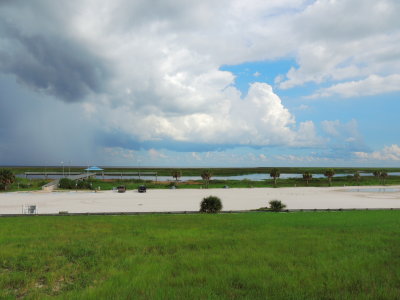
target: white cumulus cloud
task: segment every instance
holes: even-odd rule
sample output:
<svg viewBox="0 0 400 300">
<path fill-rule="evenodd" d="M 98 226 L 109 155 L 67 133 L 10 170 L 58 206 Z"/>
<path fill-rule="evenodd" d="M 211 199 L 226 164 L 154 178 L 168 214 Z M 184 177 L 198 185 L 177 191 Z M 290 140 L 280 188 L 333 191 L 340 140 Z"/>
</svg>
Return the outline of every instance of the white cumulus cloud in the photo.
<svg viewBox="0 0 400 300">
<path fill-rule="evenodd" d="M 338 96 L 344 98 L 365 96 L 369 96 L 389 92 L 400 91 L 400 74 L 392 74 L 394 75 L 384 76 L 371 75 L 364 79 L 355 81 L 351 81 L 337 84 L 331 86 L 327 88 L 320 89 L 308 98 L 320 98 L 325 97 Z"/>
<path fill-rule="evenodd" d="M 382 150 L 371 152 L 354 152 L 354 155 L 358 158 L 365 160 L 369 160 L 388 161 L 400 161 L 400 146 L 396 144 L 394 144 L 390 146 L 385 146 Z"/>
</svg>

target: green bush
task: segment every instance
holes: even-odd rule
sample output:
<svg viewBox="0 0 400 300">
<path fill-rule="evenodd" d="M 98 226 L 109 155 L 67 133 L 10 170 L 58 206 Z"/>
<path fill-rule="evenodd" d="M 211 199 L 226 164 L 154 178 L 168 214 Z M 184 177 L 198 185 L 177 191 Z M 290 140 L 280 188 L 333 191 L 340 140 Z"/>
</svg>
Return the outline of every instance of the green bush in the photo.
<svg viewBox="0 0 400 300">
<path fill-rule="evenodd" d="M 269 202 L 270 206 L 269 208 L 271 211 L 278 212 L 285 208 L 287 206 L 280 201 L 281 200 L 272 200 L 270 201 Z"/>
<path fill-rule="evenodd" d="M 178 187 L 176 183 L 177 182 L 169 182 L 171 183 L 167 184 L 167 188 L 177 188 Z"/>
<path fill-rule="evenodd" d="M 67 178 L 61 178 L 59 182 L 59 187 L 63 189 L 74 189 L 75 187 L 75 181 Z"/>
<path fill-rule="evenodd" d="M 81 181 L 77 181 L 77 189 L 93 189 L 92 187 L 92 183 L 90 181 L 84 180 L 79 180 Z"/>
<path fill-rule="evenodd" d="M 203 199 L 200 205 L 200 212 L 205 213 L 216 213 L 222 210 L 222 204 L 221 199 L 215 196 L 208 196 L 210 197 L 203 198 Z"/>
<path fill-rule="evenodd" d="M 59 187 L 63 189 L 92 189 L 92 185 L 90 181 L 84 180 L 80 180 L 76 181 L 66 178 L 62 178 L 59 182 Z"/>
<path fill-rule="evenodd" d="M 42 180 L 40 182 L 39 180 L 36 184 L 36 186 L 40 187 L 48 183 L 48 181 Z"/>
<path fill-rule="evenodd" d="M 5 190 L 6 190 L 8 186 L 9 186 L 15 182 L 16 178 L 12 171 L 9 169 L 0 169 L 0 180 L 1 188 Z"/>
</svg>

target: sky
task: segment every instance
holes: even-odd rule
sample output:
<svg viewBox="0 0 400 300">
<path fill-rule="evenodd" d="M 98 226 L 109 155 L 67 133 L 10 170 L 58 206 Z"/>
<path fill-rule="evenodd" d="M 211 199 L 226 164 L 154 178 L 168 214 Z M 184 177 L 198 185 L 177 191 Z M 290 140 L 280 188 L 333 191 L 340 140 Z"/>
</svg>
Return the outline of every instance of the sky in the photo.
<svg viewBox="0 0 400 300">
<path fill-rule="evenodd" d="M 321 166 L 400 167 L 400 133 L 399 128 L 400 92 L 400 2 L 396 0 L 221 0 L 217 1 L 165 0 L 78 0 L 64 1 L 42 0 L 0 0 L 0 165 L 62 165 L 218 167 Z"/>
</svg>

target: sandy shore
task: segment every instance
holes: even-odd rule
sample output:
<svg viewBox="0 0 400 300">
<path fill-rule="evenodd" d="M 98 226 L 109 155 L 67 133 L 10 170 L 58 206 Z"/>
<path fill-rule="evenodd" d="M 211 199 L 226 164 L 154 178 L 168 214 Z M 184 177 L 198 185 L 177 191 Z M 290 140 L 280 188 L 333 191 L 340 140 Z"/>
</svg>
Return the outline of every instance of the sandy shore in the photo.
<svg viewBox="0 0 400 300">
<path fill-rule="evenodd" d="M 363 189 L 378 188 L 383 187 L 362 187 L 360 191 L 353 187 L 330 188 L 302 187 L 295 188 L 212 189 L 205 190 L 199 189 L 151 190 L 142 194 L 135 191 L 128 191 L 124 193 L 117 193 L 112 191 L 90 192 L 13 192 L 0 194 L 0 214 L 16 214 L 21 213 L 23 205 L 32 204 L 37 205 L 38 213 L 59 213 L 59 211 L 67 211 L 71 213 L 100 212 L 154 212 L 177 211 L 198 211 L 201 199 L 207 196 L 214 195 L 220 197 L 223 203 L 223 210 L 248 210 L 267 206 L 269 200 L 278 199 L 285 203 L 289 209 L 366 208 L 400 208 L 400 192 L 377 192 L 363 191 Z M 394 189 L 400 189 L 399 185 L 385 188 Z"/>
</svg>

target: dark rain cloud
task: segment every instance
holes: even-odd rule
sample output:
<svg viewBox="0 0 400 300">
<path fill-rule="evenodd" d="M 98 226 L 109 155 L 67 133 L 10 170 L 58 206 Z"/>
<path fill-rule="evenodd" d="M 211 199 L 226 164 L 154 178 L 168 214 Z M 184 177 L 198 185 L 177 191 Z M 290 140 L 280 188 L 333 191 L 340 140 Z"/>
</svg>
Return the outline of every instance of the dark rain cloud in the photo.
<svg viewBox="0 0 400 300">
<path fill-rule="evenodd" d="M 56 165 L 63 161 L 71 161 L 76 164 L 84 164 L 96 155 L 91 133 L 93 129 L 90 123 L 85 121 L 82 117 L 82 112 L 78 104 L 69 104 L 36 94 L 28 90 L 20 89 L 12 76 L 0 75 L 0 165 L 21 164 L 37 165 L 50 164 Z"/>
<path fill-rule="evenodd" d="M 54 35 L 54 33 L 38 32 L 28 34 L 10 21 L 2 20 L 0 24 L 0 72 L 16 76 L 17 81 L 28 86 L 33 90 L 46 93 L 67 102 L 76 102 L 83 101 L 86 96 L 91 93 L 102 93 L 105 89 L 105 84 L 110 76 L 110 70 L 106 65 L 105 59 L 90 51 L 88 46 L 74 38 L 67 35 Z"/>
</svg>

